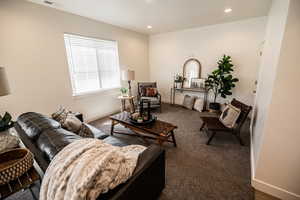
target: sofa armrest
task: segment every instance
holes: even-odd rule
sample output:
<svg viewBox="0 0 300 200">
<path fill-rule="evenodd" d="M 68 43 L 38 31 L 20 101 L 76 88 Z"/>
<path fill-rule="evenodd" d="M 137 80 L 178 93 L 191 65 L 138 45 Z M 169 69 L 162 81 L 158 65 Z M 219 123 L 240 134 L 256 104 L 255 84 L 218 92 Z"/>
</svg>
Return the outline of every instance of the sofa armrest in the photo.
<svg viewBox="0 0 300 200">
<path fill-rule="evenodd" d="M 165 152 L 162 148 L 157 145 L 151 145 L 140 155 L 137 166 L 131 178 L 125 183 L 118 186 L 114 189 L 105 194 L 101 194 L 98 199 L 105 200 L 122 200 L 135 199 L 152 200 L 157 199 L 161 192 L 165 186 Z"/>
</svg>

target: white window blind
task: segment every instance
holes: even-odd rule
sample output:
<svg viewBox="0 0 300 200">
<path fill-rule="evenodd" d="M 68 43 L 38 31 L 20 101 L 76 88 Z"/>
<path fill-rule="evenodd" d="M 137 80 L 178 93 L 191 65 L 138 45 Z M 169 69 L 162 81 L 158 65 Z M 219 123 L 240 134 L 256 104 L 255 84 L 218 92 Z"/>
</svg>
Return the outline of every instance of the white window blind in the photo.
<svg viewBox="0 0 300 200">
<path fill-rule="evenodd" d="M 111 89 L 120 87 L 120 75 L 119 62 L 117 42 L 115 41 L 102 40 L 90 38 L 67 34 L 64 34 L 65 43 L 67 54 L 70 74 L 72 83 L 73 93 L 74 96 L 83 94 L 87 93 L 96 92 L 105 89 Z"/>
</svg>

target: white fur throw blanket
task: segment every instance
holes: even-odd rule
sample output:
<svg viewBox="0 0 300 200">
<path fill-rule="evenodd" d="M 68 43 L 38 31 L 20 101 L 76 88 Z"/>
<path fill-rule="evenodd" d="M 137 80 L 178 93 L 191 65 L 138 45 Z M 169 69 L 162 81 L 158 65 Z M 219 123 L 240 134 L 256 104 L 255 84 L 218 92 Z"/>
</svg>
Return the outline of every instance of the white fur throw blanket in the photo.
<svg viewBox="0 0 300 200">
<path fill-rule="evenodd" d="M 84 139 L 73 142 L 67 146 L 55 156 L 47 169 L 42 182 L 40 193 L 40 200 L 94 200 L 102 193 L 114 188 L 120 184 L 126 182 L 131 176 L 136 166 L 139 154 L 146 149 L 145 147 L 138 145 L 133 145 L 122 147 L 118 147 L 107 144 L 100 140 L 96 139 Z"/>
</svg>

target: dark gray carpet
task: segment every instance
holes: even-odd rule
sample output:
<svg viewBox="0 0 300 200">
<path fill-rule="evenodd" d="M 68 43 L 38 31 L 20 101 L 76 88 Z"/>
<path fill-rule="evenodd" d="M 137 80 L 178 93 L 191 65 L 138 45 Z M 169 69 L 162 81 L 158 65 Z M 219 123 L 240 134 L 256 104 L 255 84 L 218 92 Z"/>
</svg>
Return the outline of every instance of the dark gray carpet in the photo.
<svg viewBox="0 0 300 200">
<path fill-rule="evenodd" d="M 249 130 L 249 123 L 247 122 L 243 128 L 242 136 L 245 146 L 240 146 L 235 138 L 228 134 L 218 134 L 212 142 L 210 146 L 206 146 L 207 137 L 204 133 L 200 133 L 199 129 L 201 125 L 200 116 L 212 114 L 208 113 L 201 113 L 185 109 L 177 106 L 172 106 L 167 104 L 163 106 L 163 113 L 156 113 L 159 119 L 171 122 L 179 127 L 175 132 L 178 146 L 177 149 L 170 144 L 165 144 L 166 153 L 166 187 L 160 197 L 160 200 L 252 200 L 254 195 L 250 183 L 250 163 Z M 90 123 L 109 134 L 110 129 L 110 122 L 107 118 Z M 7 200 L 25 199 L 32 200 L 30 192 L 26 191 L 10 197 Z M 115 135 L 118 137 L 129 137 L 131 136 Z M 144 142 L 140 139 L 136 139 L 140 143 Z M 115 129 L 125 129 L 120 126 Z"/>
<path fill-rule="evenodd" d="M 175 132 L 178 147 L 176 148 L 169 144 L 164 145 L 166 152 L 166 186 L 159 200 L 249 200 L 254 198 L 252 189 L 250 184 L 250 169 L 249 122 L 245 123 L 242 133 L 242 136 L 245 146 L 240 146 L 237 140 L 231 135 L 227 133 L 217 135 L 209 147 L 205 144 L 208 138 L 206 134 L 199 131 L 201 124 L 200 116 L 213 115 L 210 113 L 200 113 L 196 111 L 192 111 L 178 106 L 172 106 L 168 104 L 163 105 L 162 113 L 155 112 L 159 119 L 175 124 L 179 127 Z M 106 119 L 94 121 L 92 124 L 106 132 L 109 133 L 110 129 L 110 121 Z M 125 129 L 119 126 L 115 129 Z M 120 135 L 117 137 L 129 137 Z"/>
</svg>

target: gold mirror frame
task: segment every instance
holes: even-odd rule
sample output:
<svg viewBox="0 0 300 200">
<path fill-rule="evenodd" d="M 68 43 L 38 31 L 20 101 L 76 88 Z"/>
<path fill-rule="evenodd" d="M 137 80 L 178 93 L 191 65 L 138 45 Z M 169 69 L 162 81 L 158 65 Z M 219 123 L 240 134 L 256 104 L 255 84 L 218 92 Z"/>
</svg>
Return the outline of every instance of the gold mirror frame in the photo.
<svg viewBox="0 0 300 200">
<path fill-rule="evenodd" d="M 201 78 L 201 71 L 202 67 L 200 61 L 198 59 L 194 58 L 191 58 L 186 61 L 185 62 L 183 66 L 183 77 L 186 78 L 187 78 L 186 75 L 186 68 L 189 62 L 194 62 L 198 63 L 198 77 L 191 77 L 194 78 Z M 183 87 L 185 88 L 189 88 L 191 86 L 187 87 L 186 86 L 187 83 L 188 85 L 187 81 L 189 80 L 185 80 L 183 83 Z"/>
</svg>

